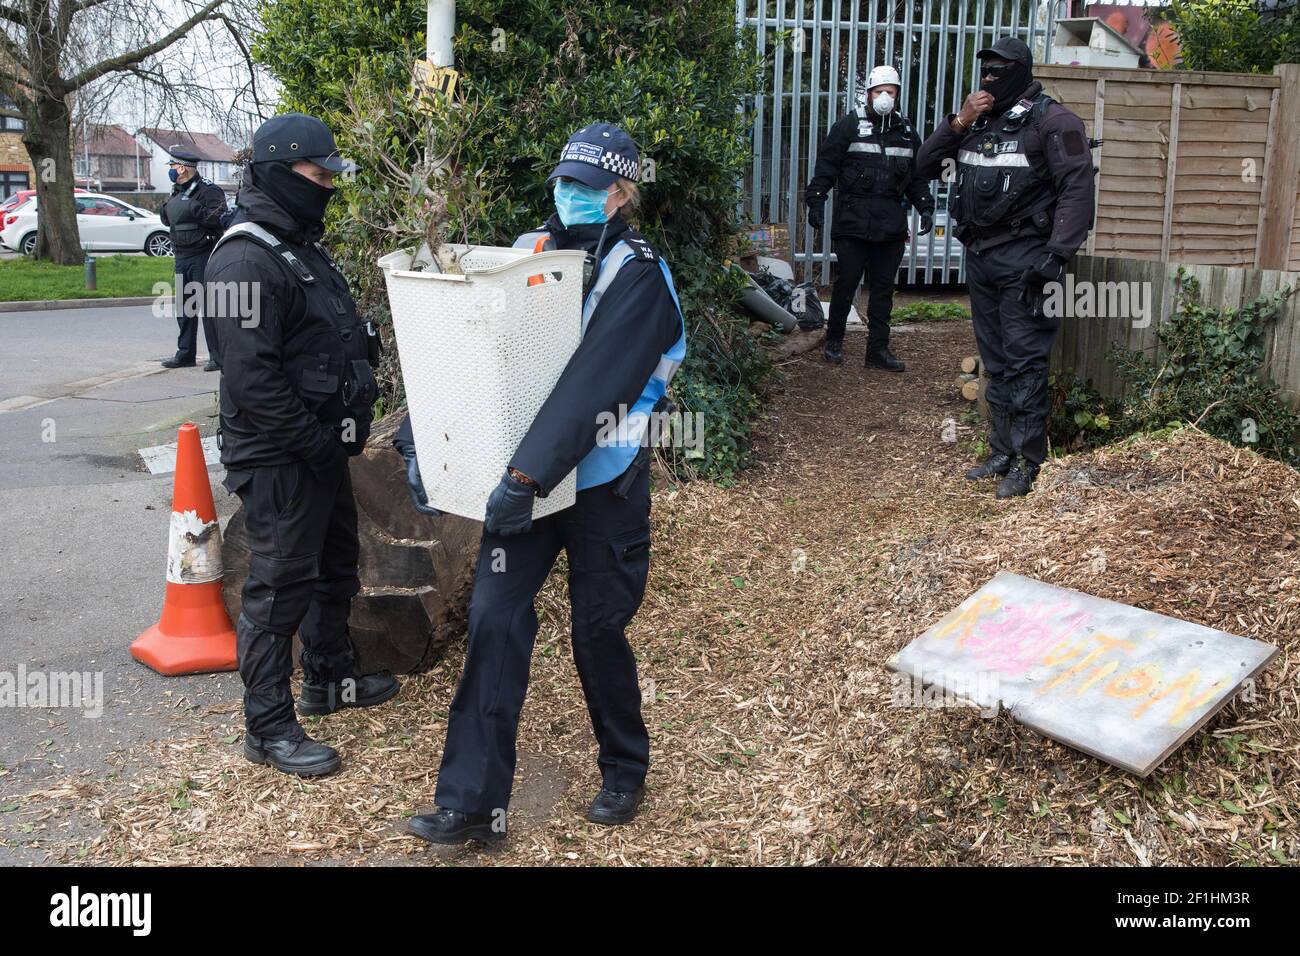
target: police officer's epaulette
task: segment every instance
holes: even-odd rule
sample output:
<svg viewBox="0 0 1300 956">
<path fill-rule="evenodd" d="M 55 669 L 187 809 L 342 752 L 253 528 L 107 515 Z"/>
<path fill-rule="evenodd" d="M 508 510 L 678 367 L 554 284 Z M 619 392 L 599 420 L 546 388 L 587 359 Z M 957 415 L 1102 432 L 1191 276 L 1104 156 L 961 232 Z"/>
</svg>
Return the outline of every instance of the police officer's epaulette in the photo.
<svg viewBox="0 0 1300 956">
<path fill-rule="evenodd" d="M 630 231 L 623 236 L 623 240 L 632 250 L 638 259 L 651 262 L 657 261 L 659 257 L 655 249 L 639 234 Z"/>
</svg>

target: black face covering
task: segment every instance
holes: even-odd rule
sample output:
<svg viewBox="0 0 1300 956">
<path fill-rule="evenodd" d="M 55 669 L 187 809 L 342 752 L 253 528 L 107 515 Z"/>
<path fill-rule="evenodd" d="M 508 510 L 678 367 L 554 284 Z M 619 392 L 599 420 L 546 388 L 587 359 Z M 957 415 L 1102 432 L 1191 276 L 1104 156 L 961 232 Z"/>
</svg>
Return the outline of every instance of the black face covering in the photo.
<svg viewBox="0 0 1300 956">
<path fill-rule="evenodd" d="M 326 208 L 337 189 L 323 187 L 293 170 L 288 162 L 276 162 L 257 163 L 249 167 L 254 173 L 254 185 L 260 189 L 304 227 L 304 231 L 319 233 L 323 228 L 323 221 Z"/>
<path fill-rule="evenodd" d="M 995 102 L 992 112 L 994 116 L 1005 112 L 1013 106 L 1018 96 L 1028 88 L 1032 81 L 1032 70 L 1020 62 L 1012 62 L 992 81 L 983 83 L 980 89 L 993 95 Z"/>
</svg>

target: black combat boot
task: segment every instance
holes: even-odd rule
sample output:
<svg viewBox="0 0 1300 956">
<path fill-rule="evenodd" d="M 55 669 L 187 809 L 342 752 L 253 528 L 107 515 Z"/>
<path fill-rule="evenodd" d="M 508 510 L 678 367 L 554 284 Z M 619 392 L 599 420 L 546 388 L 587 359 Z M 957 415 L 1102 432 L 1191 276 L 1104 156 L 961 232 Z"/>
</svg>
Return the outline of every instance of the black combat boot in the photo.
<svg viewBox="0 0 1300 956">
<path fill-rule="evenodd" d="M 499 842 L 507 837 L 503 818 L 499 830 L 491 815 L 468 814 L 444 808 L 438 808 L 435 812 L 411 818 L 408 822 L 409 830 L 429 842 L 442 845 L 459 845 L 474 839 L 489 843 Z"/>
<path fill-rule="evenodd" d="M 996 498 L 1003 499 L 1027 495 L 1032 490 L 1033 484 L 1039 470 L 1038 466 L 1031 463 L 1022 457 L 1017 459 L 998 486 L 996 493 Z"/>
<path fill-rule="evenodd" d="M 587 813 L 587 819 L 593 822 L 608 825 L 619 825 L 628 823 L 635 817 L 645 791 L 642 787 L 630 792 L 617 792 L 603 787 L 593 801 Z"/>
<path fill-rule="evenodd" d="M 317 742 L 306 736 L 275 739 L 262 738 L 246 733 L 243 745 L 244 756 L 252 763 L 265 764 L 283 772 L 305 777 L 321 776 L 336 771 L 342 762 L 337 751 L 327 745 Z"/>
<path fill-rule="evenodd" d="M 887 346 L 876 350 L 868 351 L 865 361 L 866 368 L 878 368 L 893 372 L 904 372 L 905 364 L 894 355 Z"/>
<path fill-rule="evenodd" d="M 824 345 L 823 354 L 826 362 L 837 365 L 842 364 L 843 360 L 842 340 L 827 338 Z"/>
<path fill-rule="evenodd" d="M 375 674 L 350 676 L 335 682 L 315 682 L 304 678 L 297 711 L 305 716 L 320 716 L 329 714 L 343 708 L 376 706 L 392 698 L 400 690 L 400 683 L 388 672 L 380 672 Z"/>
<path fill-rule="evenodd" d="M 994 476 L 1005 476 L 1011 468 L 1013 461 L 1012 457 L 1004 454 L 992 453 L 983 461 L 965 473 L 967 479 L 974 481 Z"/>
<path fill-rule="evenodd" d="M 194 367 L 197 359 L 193 358 L 186 359 L 177 352 L 174 356 L 161 360 L 162 367 L 172 369 L 186 367 Z"/>
</svg>

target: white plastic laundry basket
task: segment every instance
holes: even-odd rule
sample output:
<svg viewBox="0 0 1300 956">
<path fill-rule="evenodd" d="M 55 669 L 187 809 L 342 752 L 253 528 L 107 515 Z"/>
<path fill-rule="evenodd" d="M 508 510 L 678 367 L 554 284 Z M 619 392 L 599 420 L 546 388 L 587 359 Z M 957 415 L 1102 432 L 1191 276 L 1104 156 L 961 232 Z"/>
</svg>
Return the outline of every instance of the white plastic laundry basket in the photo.
<svg viewBox="0 0 1300 956">
<path fill-rule="evenodd" d="M 499 482 L 510 459 L 580 341 L 584 253 L 565 249 L 532 254 L 529 250 L 486 246 L 450 246 L 459 256 L 464 275 L 411 271 L 412 262 L 428 261 L 427 249 L 418 256 L 399 251 L 378 259 L 385 278 L 418 458 L 429 503 L 442 511 L 482 521 L 489 494 Z M 572 506 L 576 495 L 576 470 L 533 506 L 535 518 Z M 543 276 L 543 280 L 530 285 L 530 277 Z"/>
</svg>

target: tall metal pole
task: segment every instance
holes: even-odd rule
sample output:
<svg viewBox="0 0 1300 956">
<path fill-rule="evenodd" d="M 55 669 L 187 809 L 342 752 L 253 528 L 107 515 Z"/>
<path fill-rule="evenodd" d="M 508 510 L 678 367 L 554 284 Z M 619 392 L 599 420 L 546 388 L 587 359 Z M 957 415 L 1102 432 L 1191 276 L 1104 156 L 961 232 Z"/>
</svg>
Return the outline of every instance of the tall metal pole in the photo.
<svg viewBox="0 0 1300 956">
<path fill-rule="evenodd" d="M 435 67 L 453 67 L 453 38 L 455 30 L 455 0 L 428 0 L 426 26 L 426 59 Z"/>
</svg>

